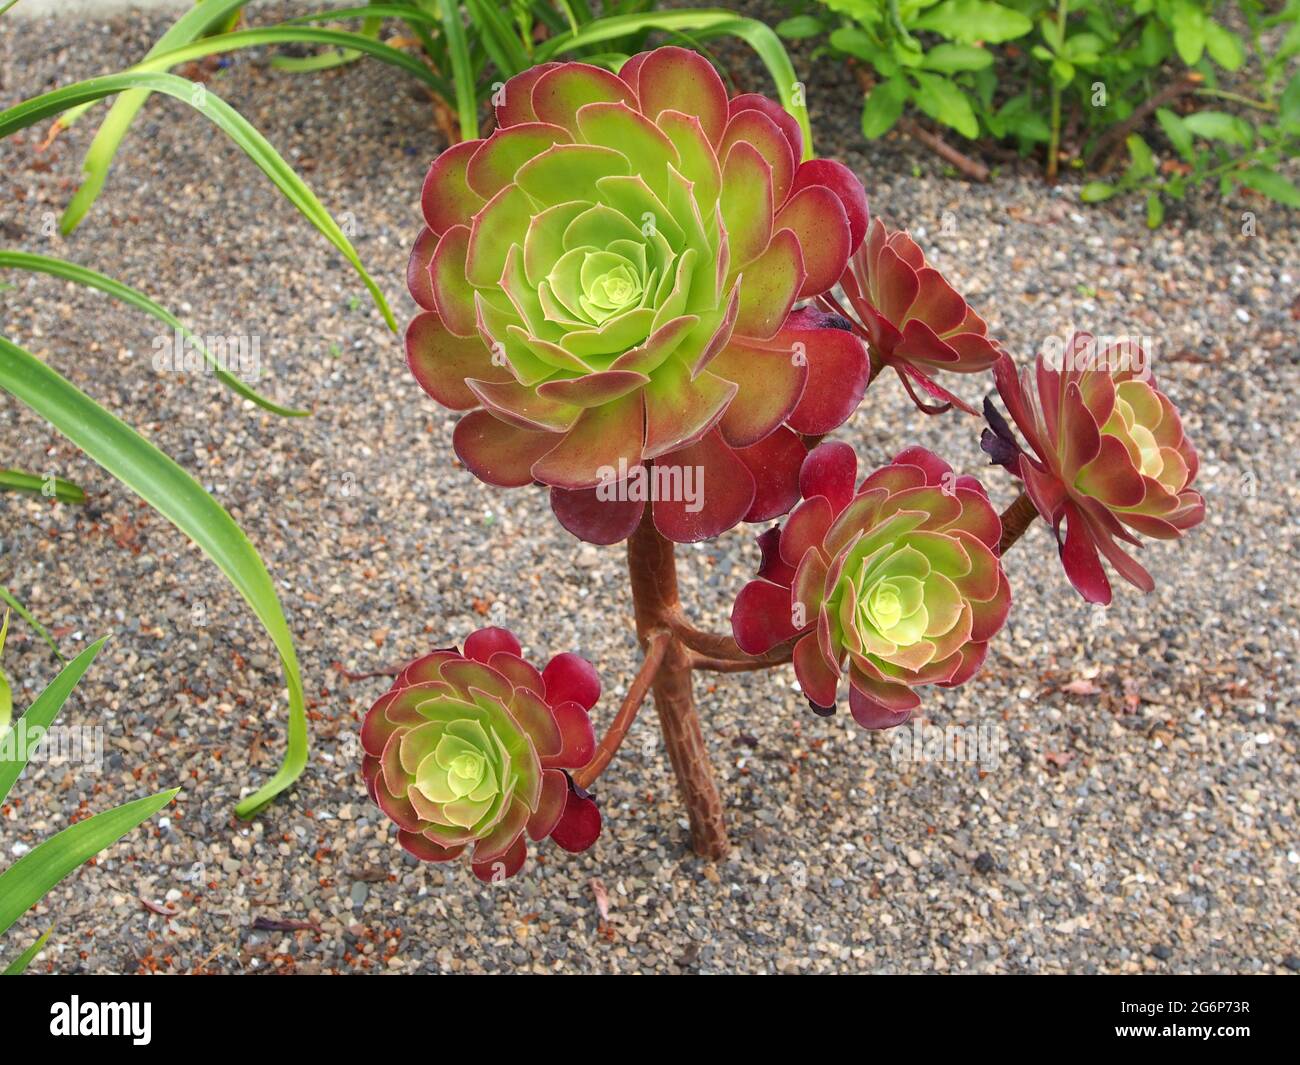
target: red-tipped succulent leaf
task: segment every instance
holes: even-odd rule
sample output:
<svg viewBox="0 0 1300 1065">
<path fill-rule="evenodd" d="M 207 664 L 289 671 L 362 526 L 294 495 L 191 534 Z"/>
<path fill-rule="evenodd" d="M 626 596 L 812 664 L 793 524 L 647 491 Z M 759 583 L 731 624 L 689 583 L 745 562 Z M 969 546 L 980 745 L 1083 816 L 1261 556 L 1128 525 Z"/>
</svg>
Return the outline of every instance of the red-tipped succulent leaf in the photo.
<svg viewBox="0 0 1300 1065">
<path fill-rule="evenodd" d="M 556 655 L 541 673 L 522 658 L 519 641 L 506 629 L 486 628 L 468 636 L 463 652 L 439 649 L 410 663 L 367 713 L 362 724 L 363 772 L 370 796 L 397 826 L 400 845 L 420 860 L 449 861 L 469 850 L 474 874 L 484 881 L 500 880 L 518 873 L 526 858 L 527 842 L 551 838 L 563 849 L 580 852 L 593 844 L 600 831 L 600 813 L 591 797 L 572 783 L 567 771 L 587 765 L 595 752 L 595 739 L 587 712 L 599 697 L 600 685 L 589 663 L 573 654 Z"/>
<path fill-rule="evenodd" d="M 985 658 L 989 642 L 1004 623 L 1011 603 L 1010 589 L 997 554 L 1002 525 L 978 480 L 957 474 L 928 449 L 910 447 L 855 486 L 858 460 L 847 443 L 824 443 L 808 454 L 799 477 L 803 496 L 782 528 L 769 530 L 758 539 L 764 555 L 758 577 L 743 588 L 732 611 L 733 635 L 743 651 L 756 655 L 793 640 L 793 663 L 800 686 L 816 712 L 827 713 L 834 707 L 842 672 L 848 671 L 850 713 L 863 728 L 886 728 L 904 723 L 921 701 L 915 689 L 929 683 L 952 688 L 973 676 Z"/>
<path fill-rule="evenodd" d="M 768 520 L 792 506 L 804 435 L 821 435 L 843 422 L 859 402 L 871 375 L 865 347 L 840 319 L 794 305 L 832 288 L 867 229 L 867 200 L 859 182 L 840 163 L 804 161 L 800 127 L 776 103 L 754 93 L 730 97 L 710 63 L 688 49 L 665 47 L 633 57 L 618 75 L 582 63 L 544 64 L 505 83 L 492 136 L 450 147 L 431 165 L 421 198 L 425 224 L 412 252 L 407 282 L 422 311 L 406 331 L 407 363 L 422 387 L 442 405 L 464 412 L 453 437 L 459 459 L 481 480 L 501 487 L 546 484 L 561 524 L 584 539 L 609 544 L 630 535 L 647 504 L 661 533 L 682 543 L 716 536 L 739 522 Z M 695 490 L 671 494 L 673 478 L 695 477 Z"/>
</svg>

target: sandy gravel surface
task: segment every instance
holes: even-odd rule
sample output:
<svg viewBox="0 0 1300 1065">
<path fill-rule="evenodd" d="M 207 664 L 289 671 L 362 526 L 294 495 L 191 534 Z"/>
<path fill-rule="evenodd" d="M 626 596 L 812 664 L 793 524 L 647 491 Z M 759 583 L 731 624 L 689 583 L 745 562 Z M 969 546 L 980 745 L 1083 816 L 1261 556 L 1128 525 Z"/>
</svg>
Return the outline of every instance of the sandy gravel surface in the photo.
<svg viewBox="0 0 1300 1065">
<path fill-rule="evenodd" d="M 7 937 L 6 955 L 56 925 L 35 971 L 1044 972 L 1300 970 L 1297 912 L 1297 446 L 1300 222 L 1260 200 L 1198 198 L 1150 235 L 1136 203 L 1085 209 L 1026 170 L 972 187 L 908 142 L 861 143 L 856 88 L 832 63 L 804 63 L 819 148 L 862 173 L 877 212 L 907 225 L 1019 356 L 1073 324 L 1156 338 L 1156 370 L 1200 446 L 1210 518 L 1184 542 L 1144 552 L 1159 588 L 1147 599 L 1125 586 L 1107 613 L 1072 595 L 1041 525 L 1007 559 L 1017 603 L 981 677 L 956 692 L 926 694 L 930 723 L 982 727 L 999 742 L 997 764 L 900 758 L 892 737 L 809 715 L 788 671 L 723 679 L 698 694 L 735 841 L 729 859 L 713 866 L 694 859 L 652 714 L 636 723 L 624 754 L 599 784 L 607 831 L 593 850 L 577 858 L 543 847 L 525 875 L 485 890 L 460 866 L 422 866 L 403 856 L 358 781 L 357 720 L 385 682 L 343 679 L 461 639 L 484 622 L 510 624 L 534 657 L 576 648 L 600 664 L 607 692 L 596 714 L 607 721 L 638 663 L 619 548 L 583 547 L 554 524 L 541 492 L 488 490 L 451 462 L 451 419 L 421 393 L 351 271 L 221 135 L 176 101 L 150 102 L 89 219 L 69 240 L 44 235 L 74 189 L 91 119 L 38 153 L 41 131 L 0 143 L 0 232 L 4 245 L 69 257 L 147 289 L 201 333 L 258 335 L 270 394 L 314 406 L 315 418 L 289 423 L 251 408 L 203 377 L 152 370 L 153 321 L 51 278 L 10 277 L 0 296 L 2 332 L 48 361 L 186 465 L 240 521 L 270 566 L 297 640 L 315 719 L 312 765 L 298 787 L 250 825 L 231 816 L 240 794 L 272 773 L 283 739 L 285 701 L 271 645 L 232 589 L 184 538 L 27 411 L 0 403 L 0 463 L 73 477 L 93 495 L 81 510 L 0 496 L 0 575 L 57 633 L 68 654 L 105 631 L 115 636 L 63 714 L 66 722 L 105 728 L 104 770 L 43 763 L 22 779 L 0 817 L 2 864 L 77 817 L 162 787 L 184 786 L 179 802 L 58 888 Z M 401 281 L 423 171 L 438 149 L 427 106 L 400 73 L 374 63 L 295 81 L 245 53 L 211 83 L 301 169 L 329 209 L 354 221 L 357 248 L 405 318 L 412 308 Z M 123 66 L 145 51 L 167 20 L 135 14 L 107 23 L 0 21 L 0 102 Z M 878 463 L 911 442 L 934 447 L 966 472 L 984 468 L 974 419 L 917 415 L 892 379 L 880 380 L 841 437 Z M 720 629 L 757 556 L 751 529 L 682 552 L 684 593 L 700 623 Z M 58 667 L 47 649 L 16 624 L 4 660 L 24 706 Z M 999 503 L 1015 491 L 996 469 L 986 480 Z M 609 919 L 599 916 L 593 877 L 608 893 Z M 972 400 L 987 382 L 958 382 Z"/>
</svg>

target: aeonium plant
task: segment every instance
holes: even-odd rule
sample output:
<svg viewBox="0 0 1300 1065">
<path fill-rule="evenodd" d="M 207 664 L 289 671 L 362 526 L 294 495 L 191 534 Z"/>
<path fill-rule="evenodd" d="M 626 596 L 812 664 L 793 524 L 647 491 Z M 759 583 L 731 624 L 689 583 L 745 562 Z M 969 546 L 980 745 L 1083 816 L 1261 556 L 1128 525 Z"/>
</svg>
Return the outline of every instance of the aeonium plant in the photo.
<svg viewBox="0 0 1300 1065">
<path fill-rule="evenodd" d="M 1018 375 L 1011 356 L 909 235 L 868 219 L 866 191 L 844 166 L 805 157 L 799 126 L 772 101 L 753 94 L 730 97 L 707 61 L 676 47 L 629 59 L 617 74 L 582 64 L 546 64 L 507 82 L 492 136 L 447 149 L 430 168 L 407 281 L 422 309 L 407 331 L 408 362 L 421 386 L 441 404 L 463 413 L 452 438 L 456 453 L 473 475 L 500 489 L 544 484 L 560 524 L 586 541 L 626 544 L 634 626 L 645 658 L 598 740 L 588 715 L 600 691 L 593 669 L 575 654 L 559 655 L 540 673 L 525 662 L 517 639 L 495 628 L 409 664 L 367 714 L 363 731 L 366 782 L 409 853 L 437 862 L 468 852 L 475 875 L 493 881 L 519 871 L 530 839 L 581 851 L 596 842 L 602 824 L 593 793 L 650 694 L 699 854 L 719 859 L 730 845 L 693 691 L 694 673 L 750 671 L 790 664 L 813 711 L 825 715 L 842 700 L 866 729 L 897 727 L 918 709 L 924 688 L 961 685 L 977 676 L 1013 601 L 1004 556 L 1039 513 L 1054 527 L 1069 580 L 1093 602 L 1111 597 L 1099 557 L 1146 591 L 1154 581 L 1118 544 L 1179 536 L 1202 518 L 1205 504 L 1191 487 L 1197 462 L 1176 408 L 1148 375 L 1104 365 L 1037 366 Z M 937 371 L 992 375 L 1012 422 L 987 401 L 984 449 L 1024 487 L 999 515 L 982 483 L 922 447 L 888 447 L 894 457 L 859 480 L 858 448 L 823 438 L 844 424 L 888 365 L 926 413 L 974 410 L 933 379 Z M 742 522 L 775 522 L 759 535 L 758 575 L 737 592 L 730 634 L 710 633 L 691 623 L 678 595 L 674 544 L 716 537 Z M 623 492 L 637 475 L 702 470 L 697 492 Z"/>
<path fill-rule="evenodd" d="M 853 413 L 867 386 L 870 365 L 860 340 L 816 308 L 794 308 L 834 286 L 866 231 L 867 205 L 862 185 L 838 162 L 805 160 L 800 125 L 775 102 L 755 93 L 729 97 L 718 73 L 697 53 L 667 46 L 629 59 L 618 75 L 581 62 L 538 66 L 509 80 L 500 92 L 493 134 L 445 150 L 429 169 L 421 200 L 425 225 L 412 252 L 407 284 L 422 309 L 406 333 L 408 365 L 423 388 L 442 405 L 465 412 L 453 436 L 457 455 L 478 478 L 499 487 L 547 484 L 557 518 L 576 536 L 604 544 L 624 539 L 637 527 L 647 501 L 616 487 L 652 464 L 695 471 L 707 486 L 697 507 L 674 497 L 650 502 L 656 529 L 678 543 L 714 537 L 740 522 L 768 520 L 790 509 L 806 436 L 828 433 Z"/>
</svg>

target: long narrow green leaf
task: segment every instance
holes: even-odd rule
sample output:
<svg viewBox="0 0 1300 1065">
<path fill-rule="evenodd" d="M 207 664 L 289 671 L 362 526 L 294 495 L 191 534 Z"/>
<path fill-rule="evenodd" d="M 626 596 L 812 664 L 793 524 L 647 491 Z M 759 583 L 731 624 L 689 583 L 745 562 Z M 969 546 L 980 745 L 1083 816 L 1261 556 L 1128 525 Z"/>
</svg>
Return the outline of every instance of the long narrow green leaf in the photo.
<svg viewBox="0 0 1300 1065">
<path fill-rule="evenodd" d="M 60 660 L 66 661 L 66 657 L 62 654 L 52 636 L 24 605 L 7 587 L 0 585 L 0 601 L 3 601 L 19 614 L 30 627 L 38 633 Z"/>
<path fill-rule="evenodd" d="M 80 223 L 102 189 L 109 167 L 136 114 L 148 99 L 148 90 L 125 92 L 113 105 L 98 129 L 83 161 L 84 180 L 65 210 L 60 222 L 62 232 L 68 234 Z M 233 12 L 244 6 L 247 0 L 201 0 L 180 17 L 158 40 L 146 56 L 173 49 L 206 33 Z M 60 116 L 57 126 L 67 128 L 97 101 L 89 100 L 80 103 Z"/>
<path fill-rule="evenodd" d="M 478 103 L 475 78 L 460 12 L 460 4 L 455 0 L 438 0 L 443 30 L 447 43 L 451 63 L 461 140 L 471 140 L 478 137 Z"/>
<path fill-rule="evenodd" d="M 278 56 L 272 58 L 271 67 L 291 73 L 301 73 L 316 72 L 332 69 L 348 64 L 362 57 L 363 53 L 354 49 L 340 49 L 306 57 Z M 377 38 L 382 24 L 382 18 L 371 17 L 365 20 L 359 33 L 370 38 Z"/>
<path fill-rule="evenodd" d="M 47 730 L 59 713 L 71 692 L 107 641 L 106 635 L 88 647 L 61 671 L 40 694 L 27 710 L 23 717 L 29 732 L 33 729 Z M 0 802 L 4 801 L 26 765 L 31 751 L 15 746 L 15 756 L 11 758 L 0 758 Z"/>
<path fill-rule="evenodd" d="M 307 762 L 308 736 L 302 683 L 294 645 L 269 573 L 253 545 L 227 512 L 177 463 L 28 352 L 0 336 L 0 386 L 37 412 L 93 459 L 180 529 L 212 559 L 246 600 L 276 645 L 289 694 L 288 744 L 282 764 L 272 780 L 236 807 L 240 816 L 250 817 L 298 778 Z"/>
<path fill-rule="evenodd" d="M 275 44 L 296 43 L 322 44 L 364 52 L 401 69 L 436 89 L 446 85 L 425 64 L 415 57 L 360 33 L 295 25 L 267 27 L 237 31 L 205 38 L 149 57 L 128 70 L 150 72 L 159 71 L 212 55 Z"/>
<path fill-rule="evenodd" d="M 467 7 L 482 39 L 483 45 L 501 76 L 508 78 L 529 68 L 533 61 L 524 48 L 512 26 L 501 14 L 495 0 L 466 0 Z"/>
<path fill-rule="evenodd" d="M 171 74 L 130 71 L 86 80 L 28 99 L 0 113 L 0 139 L 75 105 L 134 88 L 144 88 L 168 94 L 187 103 L 206 116 L 235 142 L 258 166 L 293 204 L 349 261 L 363 281 L 390 328 L 396 331 L 396 321 L 380 290 L 363 266 L 353 246 L 309 188 L 260 133 L 241 115 L 204 86 Z"/>
<path fill-rule="evenodd" d="M 6 609 L 0 628 L 0 737 L 4 736 L 9 727 L 12 716 L 12 688 L 3 669 L 3 653 L 7 635 L 10 616 L 10 612 Z"/>
<path fill-rule="evenodd" d="M 74 483 L 57 477 L 49 478 L 10 468 L 0 469 L 0 491 L 7 490 L 19 491 L 42 496 L 50 496 L 60 502 L 74 504 L 84 504 L 86 499 L 84 490 Z"/>
<path fill-rule="evenodd" d="M 129 802 L 76 823 L 40 844 L 0 874 L 0 935 L 6 930 L 63 878 L 171 802 L 181 789 L 173 788 Z"/>
<path fill-rule="evenodd" d="M 355 18 L 368 18 L 373 17 L 401 19 L 411 23 L 418 23 L 430 26 L 441 26 L 440 18 L 417 7 L 403 4 L 369 4 L 351 7 L 325 10 L 294 17 L 284 20 L 284 25 L 320 22 L 331 22 Z"/>
<path fill-rule="evenodd" d="M 7 12 L 19 1 L 17 0 L 7 0 L 7 2 L 0 6 L 0 16 L 4 15 Z"/>
<path fill-rule="evenodd" d="M 805 103 L 796 95 L 798 83 L 789 57 L 779 38 L 771 28 L 757 20 L 737 17 L 734 12 L 717 9 L 637 13 L 597 18 L 576 32 L 561 33 L 542 44 L 534 54 L 534 61 L 539 64 L 571 51 L 645 30 L 692 31 L 702 37 L 735 36 L 749 45 L 764 63 L 773 79 L 782 104 L 798 122 L 803 132 L 805 160 L 813 156 L 812 135 Z"/>
<path fill-rule="evenodd" d="M 41 272 L 95 288 L 145 312 L 177 331 L 198 348 L 204 360 L 214 371 L 214 376 L 237 394 L 275 414 L 288 417 L 310 416 L 310 411 L 286 407 L 269 399 L 223 368 L 199 338 L 168 310 L 137 289 L 83 266 L 58 258 L 10 250 L 0 250 L 0 268 L 10 267 Z"/>
<path fill-rule="evenodd" d="M 35 957 L 43 948 L 51 935 L 52 929 L 47 929 L 34 943 L 8 966 L 4 970 L 2 974 L 7 976 L 20 975 L 25 971 Z"/>
<path fill-rule="evenodd" d="M 44 625 L 34 618 L 30 612 L 7 587 L 0 583 L 0 598 L 18 612 L 18 616 L 24 620 L 40 638 L 49 644 L 49 648 L 58 656 L 61 662 L 67 661 L 55 640 L 45 629 Z"/>
</svg>

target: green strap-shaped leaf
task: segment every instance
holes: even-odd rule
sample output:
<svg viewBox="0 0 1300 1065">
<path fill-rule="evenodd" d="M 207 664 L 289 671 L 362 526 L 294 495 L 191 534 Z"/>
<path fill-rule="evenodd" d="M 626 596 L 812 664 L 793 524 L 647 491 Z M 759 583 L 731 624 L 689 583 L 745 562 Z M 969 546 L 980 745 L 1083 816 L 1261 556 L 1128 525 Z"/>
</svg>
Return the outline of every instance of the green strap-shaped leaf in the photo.
<svg viewBox="0 0 1300 1065">
<path fill-rule="evenodd" d="M 43 732 L 49 728 L 61 710 L 69 695 L 107 640 L 106 635 L 88 647 L 61 671 L 39 695 L 23 716 L 28 731 L 38 728 Z M 4 801 L 25 767 L 32 751 L 15 745 L 13 758 L 0 757 L 0 802 Z"/>
<path fill-rule="evenodd" d="M 310 411 L 286 407 L 269 399 L 223 368 L 197 335 L 193 334 L 182 322 L 164 307 L 137 289 L 83 266 L 58 258 L 10 250 L 0 250 L 0 268 L 10 267 L 41 272 L 95 288 L 145 312 L 177 331 L 197 348 L 208 365 L 213 368 L 215 377 L 240 396 L 275 414 L 288 417 L 308 416 Z"/>
<path fill-rule="evenodd" d="M 241 115 L 203 85 L 171 74 L 128 71 L 83 81 L 28 99 L 0 113 L 0 138 L 83 103 L 100 99 L 132 88 L 143 88 L 167 94 L 185 102 L 206 116 L 246 153 L 304 216 L 343 254 L 361 278 L 391 329 L 396 330 L 396 323 L 391 310 L 378 287 L 362 265 L 355 249 L 311 190 L 259 132 Z"/>
<path fill-rule="evenodd" d="M 11 468 L 0 469 L 0 491 L 9 490 L 44 496 L 50 496 L 60 502 L 74 504 L 84 504 L 86 497 L 83 489 L 71 482 L 60 478 L 49 478 Z"/>
<path fill-rule="evenodd" d="M 128 70 L 135 71 L 159 71 L 212 55 L 275 44 L 321 44 L 368 54 L 403 70 L 436 89 L 444 83 L 418 59 L 362 33 L 294 25 L 284 25 L 236 31 L 206 38 L 151 55 Z"/>
<path fill-rule="evenodd" d="M 110 165 L 135 116 L 150 96 L 148 90 L 124 92 L 113 104 L 99 128 L 83 161 L 85 179 L 66 208 L 60 223 L 62 233 L 70 233 L 84 217 L 102 189 Z M 157 52 L 168 51 L 193 40 L 210 30 L 233 12 L 245 6 L 247 0 L 200 0 L 180 17 L 157 41 L 146 57 Z M 97 101 L 91 100 L 80 103 L 60 116 L 57 125 L 62 128 L 70 126 Z"/>
<path fill-rule="evenodd" d="M 0 973 L 0 975 L 12 976 L 22 974 L 45 945 L 53 929 L 47 929 L 33 944 Z"/>
<path fill-rule="evenodd" d="M 26 623 L 38 633 L 60 660 L 66 661 L 53 638 L 45 628 L 13 594 L 7 587 L 0 585 L 0 600 L 6 603 L 23 618 Z"/>
<path fill-rule="evenodd" d="M 279 654 L 289 696 L 288 745 L 282 764 L 272 780 L 236 807 L 239 816 L 250 817 L 298 778 L 306 764 L 308 744 L 303 688 L 293 641 L 271 579 L 257 551 L 227 512 L 177 463 L 24 349 L 0 336 L 0 387 L 16 396 L 187 535 L 213 560 L 249 604 L 274 642 Z"/>
<path fill-rule="evenodd" d="M 757 20 L 737 17 L 734 12 L 714 9 L 625 14 L 598 18 L 577 30 L 558 34 L 539 46 L 534 55 L 534 62 L 539 64 L 571 51 L 645 30 L 684 31 L 694 32 L 701 37 L 734 36 L 748 44 L 764 63 L 773 79 L 782 104 L 798 122 L 803 133 L 805 160 L 813 157 L 813 141 L 806 105 L 796 95 L 797 82 L 791 61 L 778 36 L 770 27 Z"/>
<path fill-rule="evenodd" d="M 40 844 L 0 874 L 0 935 L 63 878 L 171 802 L 181 789 L 173 788 L 110 809 L 72 825 Z"/>
<path fill-rule="evenodd" d="M 362 57 L 363 53 L 355 49 L 337 49 L 316 55 L 304 57 L 288 56 L 274 56 L 270 62 L 273 68 L 291 73 L 307 73 L 333 69 L 350 63 Z M 370 38 L 377 38 L 382 24 L 383 19 L 371 17 L 365 20 L 359 33 Z"/>
<path fill-rule="evenodd" d="M 9 727 L 12 716 L 12 689 L 3 668 L 3 652 L 8 630 L 10 612 L 6 609 L 0 628 L 0 737 L 4 736 Z"/>
<path fill-rule="evenodd" d="M 473 66 L 471 61 L 459 4 L 456 0 L 437 0 L 451 65 L 461 140 L 471 140 L 478 138 L 478 101 Z"/>
</svg>

